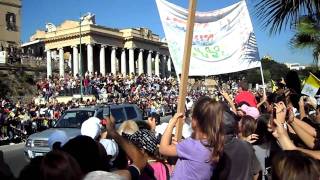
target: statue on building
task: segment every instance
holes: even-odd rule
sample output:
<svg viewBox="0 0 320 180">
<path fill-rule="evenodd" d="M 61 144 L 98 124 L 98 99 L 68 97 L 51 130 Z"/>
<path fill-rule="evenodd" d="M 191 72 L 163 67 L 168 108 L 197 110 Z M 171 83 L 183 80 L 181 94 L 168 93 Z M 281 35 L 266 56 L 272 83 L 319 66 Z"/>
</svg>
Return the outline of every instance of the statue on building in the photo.
<svg viewBox="0 0 320 180">
<path fill-rule="evenodd" d="M 16 28 L 16 15 L 13 13 L 9 12 L 6 14 L 6 18 L 7 30 L 10 31 L 14 31 L 18 30 Z"/>
<path fill-rule="evenodd" d="M 52 23 L 48 23 L 47 22 L 46 27 L 47 32 L 51 32 L 56 31 L 56 26 Z"/>
<path fill-rule="evenodd" d="M 140 34 L 146 39 L 151 39 L 152 37 L 152 33 L 149 29 L 145 28 L 141 28 L 140 30 Z"/>
<path fill-rule="evenodd" d="M 81 16 L 82 23 L 83 25 L 90 24 L 96 24 L 95 21 L 95 15 L 90 12 L 87 13 L 87 14 L 82 17 Z"/>
</svg>

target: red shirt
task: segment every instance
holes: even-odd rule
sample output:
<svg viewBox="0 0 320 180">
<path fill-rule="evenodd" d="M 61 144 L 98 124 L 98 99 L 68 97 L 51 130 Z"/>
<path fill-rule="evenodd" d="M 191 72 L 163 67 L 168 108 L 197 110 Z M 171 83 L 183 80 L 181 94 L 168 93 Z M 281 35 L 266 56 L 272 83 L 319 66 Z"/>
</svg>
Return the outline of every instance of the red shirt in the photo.
<svg viewBox="0 0 320 180">
<path fill-rule="evenodd" d="M 253 107 L 257 107 L 257 102 L 255 97 L 252 92 L 246 91 L 241 91 L 243 92 L 239 92 L 236 96 L 235 98 L 235 102 L 237 105 L 242 102 L 245 102 L 249 104 L 249 106 Z"/>
<path fill-rule="evenodd" d="M 89 86 L 89 81 L 86 77 L 84 80 L 84 86 L 87 87 Z"/>
</svg>

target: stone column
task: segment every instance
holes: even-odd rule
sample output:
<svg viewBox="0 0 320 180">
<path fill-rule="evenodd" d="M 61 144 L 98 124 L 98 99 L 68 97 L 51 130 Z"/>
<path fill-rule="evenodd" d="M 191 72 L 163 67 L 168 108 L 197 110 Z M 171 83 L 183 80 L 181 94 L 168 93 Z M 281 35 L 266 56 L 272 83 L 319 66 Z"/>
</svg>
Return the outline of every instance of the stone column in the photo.
<svg viewBox="0 0 320 180">
<path fill-rule="evenodd" d="M 156 52 L 155 61 L 155 75 L 159 77 L 160 73 L 159 72 L 159 65 L 160 61 L 159 56 L 159 52 Z"/>
<path fill-rule="evenodd" d="M 151 49 L 148 53 L 147 62 L 147 73 L 150 77 L 152 74 L 152 52 Z"/>
<path fill-rule="evenodd" d="M 121 54 L 121 73 L 124 75 L 126 75 L 126 55 L 125 48 L 123 48 Z"/>
<path fill-rule="evenodd" d="M 131 48 L 129 50 L 129 72 L 131 76 L 131 73 L 135 73 L 134 60 L 134 50 L 135 49 Z"/>
<path fill-rule="evenodd" d="M 105 45 L 101 45 L 100 54 L 100 72 L 104 77 L 106 73 L 106 69 L 105 64 L 106 64 L 105 59 L 105 47 L 106 47 Z"/>
<path fill-rule="evenodd" d="M 138 57 L 138 74 L 140 75 L 144 73 L 143 64 L 143 51 L 145 50 L 141 49 L 140 49 Z"/>
<path fill-rule="evenodd" d="M 78 65 L 79 73 L 80 76 L 84 76 L 85 73 L 84 72 L 83 62 L 82 53 L 78 53 L 78 56 L 79 60 L 77 61 L 79 61 Z"/>
<path fill-rule="evenodd" d="M 50 78 L 48 77 L 52 76 L 52 61 L 51 54 L 51 50 L 47 49 L 49 50 L 46 50 L 47 58 L 47 77 Z"/>
<path fill-rule="evenodd" d="M 59 51 L 59 75 L 60 77 L 64 77 L 64 52 L 63 48 L 60 48 Z"/>
<path fill-rule="evenodd" d="M 111 73 L 114 75 L 116 75 L 116 50 L 117 48 L 116 47 L 112 47 L 111 54 Z"/>
<path fill-rule="evenodd" d="M 166 66 L 167 56 L 163 55 L 162 62 L 161 61 L 162 70 L 161 75 L 162 73 L 162 78 L 165 78 L 166 76 Z"/>
<path fill-rule="evenodd" d="M 87 44 L 87 68 L 89 72 L 89 74 L 94 73 L 93 70 L 94 72 L 93 61 L 93 45 L 91 44 Z"/>
<path fill-rule="evenodd" d="M 167 67 L 169 75 L 170 78 L 171 76 L 171 58 L 169 55 L 167 62 Z"/>
<path fill-rule="evenodd" d="M 78 50 L 77 46 L 72 46 L 73 50 L 73 72 L 74 78 L 79 72 L 79 61 L 78 56 L 79 58 L 78 54 Z"/>
</svg>

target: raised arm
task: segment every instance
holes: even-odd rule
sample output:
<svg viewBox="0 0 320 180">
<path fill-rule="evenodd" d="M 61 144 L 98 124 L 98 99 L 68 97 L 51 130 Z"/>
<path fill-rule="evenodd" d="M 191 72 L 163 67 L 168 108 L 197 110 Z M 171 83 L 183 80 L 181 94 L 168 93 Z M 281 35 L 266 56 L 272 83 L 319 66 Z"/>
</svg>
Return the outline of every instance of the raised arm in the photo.
<svg viewBox="0 0 320 180">
<path fill-rule="evenodd" d="M 314 145 L 315 138 L 317 134 L 316 129 L 311 126 L 305 122 L 297 118 L 295 118 L 291 121 L 289 121 L 290 126 L 292 127 L 295 132 L 299 137 L 309 148 L 313 149 Z"/>
<path fill-rule="evenodd" d="M 258 108 L 266 102 L 267 98 L 266 94 L 264 93 L 261 101 L 257 104 L 257 108 Z"/>
<path fill-rule="evenodd" d="M 237 110 L 234 103 L 231 99 L 228 93 L 224 91 L 219 92 L 221 93 L 221 94 L 226 100 L 230 106 L 232 110 L 235 114 L 237 114 Z"/>
<path fill-rule="evenodd" d="M 299 101 L 299 105 L 300 117 L 301 121 L 305 116 L 306 118 L 305 108 L 304 107 L 305 105 L 304 100 L 305 96 L 301 96 Z"/>
<path fill-rule="evenodd" d="M 114 128 L 112 126 L 108 125 L 107 126 L 107 136 L 115 140 L 119 146 L 123 149 L 129 158 L 130 159 L 132 160 L 134 166 L 138 168 L 140 171 L 146 166 L 147 162 L 147 161 L 141 151 L 134 145 L 118 134 Z"/>
<path fill-rule="evenodd" d="M 320 160 L 320 151 L 311 150 L 307 149 L 299 148 L 299 147 L 296 149 L 314 158 L 315 159 Z"/>
<path fill-rule="evenodd" d="M 170 120 L 166 129 L 161 139 L 160 147 L 159 150 L 162 155 L 169 156 L 177 156 L 177 152 L 176 145 L 174 144 L 170 144 L 171 140 L 172 133 L 176 123 L 179 118 L 183 118 L 183 114 L 181 113 L 177 114 L 175 114 L 171 120 Z"/>
</svg>

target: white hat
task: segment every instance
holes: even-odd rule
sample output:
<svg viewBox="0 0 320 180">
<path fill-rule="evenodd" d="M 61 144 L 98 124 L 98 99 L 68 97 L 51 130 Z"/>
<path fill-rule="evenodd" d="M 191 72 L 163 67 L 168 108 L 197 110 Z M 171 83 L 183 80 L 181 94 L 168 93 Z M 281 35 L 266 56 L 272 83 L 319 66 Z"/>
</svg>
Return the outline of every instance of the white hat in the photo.
<svg viewBox="0 0 320 180">
<path fill-rule="evenodd" d="M 182 132 L 182 136 L 185 138 L 186 138 L 190 137 L 193 131 L 191 126 L 186 123 L 183 124 Z M 163 123 L 160 125 L 156 126 L 156 129 L 155 130 L 157 135 L 159 134 L 163 134 L 168 125 L 168 123 Z M 176 128 L 173 129 L 173 134 L 175 134 L 175 130 Z"/>
<path fill-rule="evenodd" d="M 117 174 L 109 172 L 103 171 L 93 171 L 89 173 L 84 177 L 84 180 L 99 180 L 103 179 L 114 180 L 123 180 L 127 179 Z"/>
<path fill-rule="evenodd" d="M 119 151 L 118 145 L 114 140 L 106 139 L 101 139 L 100 142 L 103 146 L 105 149 L 107 153 L 107 155 L 113 156 L 112 157 L 110 161 L 111 161 L 111 162 L 115 160 L 118 155 Z"/>
<path fill-rule="evenodd" d="M 94 139 L 98 137 L 100 134 L 101 130 L 100 119 L 99 119 L 96 117 L 90 117 L 88 120 L 84 121 L 81 127 L 81 135 L 89 136 L 90 137 Z"/>
</svg>

